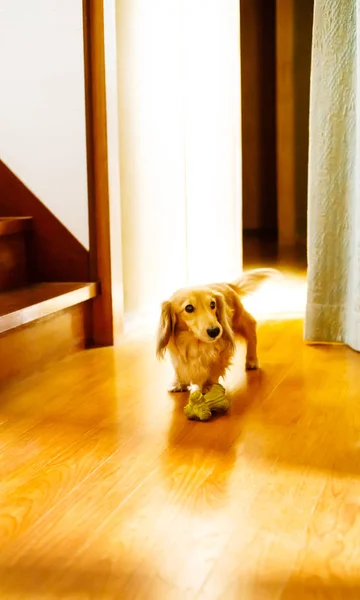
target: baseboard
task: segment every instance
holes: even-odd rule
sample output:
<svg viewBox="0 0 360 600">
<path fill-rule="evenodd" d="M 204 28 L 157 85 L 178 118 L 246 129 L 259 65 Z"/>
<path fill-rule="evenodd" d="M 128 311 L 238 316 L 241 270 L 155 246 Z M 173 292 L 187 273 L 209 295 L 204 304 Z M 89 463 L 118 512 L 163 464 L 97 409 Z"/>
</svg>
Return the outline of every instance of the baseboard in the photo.
<svg viewBox="0 0 360 600">
<path fill-rule="evenodd" d="M 91 300 L 58 312 L 29 324 L 7 332 L 0 335 L 0 354 L 2 358 L 0 362 L 0 390 L 13 381 L 18 381 L 37 371 L 41 370 L 73 353 L 84 349 L 90 346 L 91 332 Z"/>
</svg>

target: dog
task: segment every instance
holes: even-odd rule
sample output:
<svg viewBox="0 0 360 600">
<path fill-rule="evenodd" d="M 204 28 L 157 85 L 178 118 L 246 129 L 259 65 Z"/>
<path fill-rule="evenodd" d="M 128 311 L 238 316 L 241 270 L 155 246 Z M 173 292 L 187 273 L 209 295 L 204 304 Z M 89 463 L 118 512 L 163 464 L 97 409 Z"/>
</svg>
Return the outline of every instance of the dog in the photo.
<svg viewBox="0 0 360 600">
<path fill-rule="evenodd" d="M 185 288 L 176 291 L 170 299 L 162 303 L 160 320 L 158 330 L 156 352 L 158 359 L 163 359 L 168 350 L 175 373 L 174 383 L 169 389 L 171 393 L 199 390 L 204 393 L 224 376 L 231 363 L 235 350 L 236 338 L 243 337 L 247 343 L 245 369 L 250 370 L 258 369 L 256 321 L 243 307 L 241 299 L 255 291 L 263 281 L 280 274 L 274 269 L 256 269 L 243 273 L 241 278 L 232 283 L 211 284 L 206 286 Z"/>
</svg>

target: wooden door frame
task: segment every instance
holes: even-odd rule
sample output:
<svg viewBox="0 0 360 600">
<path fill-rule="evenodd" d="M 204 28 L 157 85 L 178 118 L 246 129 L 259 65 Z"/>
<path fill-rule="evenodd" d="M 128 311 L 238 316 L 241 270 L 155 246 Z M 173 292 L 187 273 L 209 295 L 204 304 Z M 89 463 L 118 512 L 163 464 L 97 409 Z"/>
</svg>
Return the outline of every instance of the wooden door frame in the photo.
<svg viewBox="0 0 360 600">
<path fill-rule="evenodd" d="M 83 8 L 86 124 L 88 175 L 90 254 L 90 277 L 100 283 L 100 293 L 94 302 L 92 316 L 93 343 L 96 347 L 116 344 L 121 336 L 123 328 L 123 287 L 122 264 L 119 141 L 117 80 L 116 31 L 116 0 L 83 0 Z"/>
<path fill-rule="evenodd" d="M 276 119 L 277 125 L 277 186 L 278 208 L 278 243 L 281 248 L 295 247 L 297 241 L 296 232 L 295 165 L 295 105 L 294 40 L 294 29 L 295 25 L 294 14 L 294 0 L 276 0 L 276 93 L 277 99 L 276 103 L 277 109 Z"/>
</svg>

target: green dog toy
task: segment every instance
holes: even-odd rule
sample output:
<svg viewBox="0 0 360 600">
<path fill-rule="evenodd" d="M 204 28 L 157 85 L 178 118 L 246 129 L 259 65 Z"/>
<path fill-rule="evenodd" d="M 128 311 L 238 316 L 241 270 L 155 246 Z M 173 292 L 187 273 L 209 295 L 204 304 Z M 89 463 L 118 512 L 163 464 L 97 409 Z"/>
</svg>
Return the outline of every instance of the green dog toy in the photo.
<svg viewBox="0 0 360 600">
<path fill-rule="evenodd" d="M 188 404 L 184 407 L 184 411 L 187 418 L 193 420 L 208 421 L 211 417 L 213 412 L 225 412 L 229 409 L 230 403 L 228 399 L 225 395 L 225 388 L 220 384 L 214 384 L 209 391 L 205 395 L 198 391 L 191 393 Z"/>
</svg>

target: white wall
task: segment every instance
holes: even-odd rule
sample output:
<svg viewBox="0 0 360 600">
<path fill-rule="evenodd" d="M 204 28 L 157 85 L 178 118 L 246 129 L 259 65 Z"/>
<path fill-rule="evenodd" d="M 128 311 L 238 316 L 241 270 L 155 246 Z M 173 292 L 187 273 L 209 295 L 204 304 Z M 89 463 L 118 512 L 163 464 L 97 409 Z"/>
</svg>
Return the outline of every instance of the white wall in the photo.
<svg viewBox="0 0 360 600">
<path fill-rule="evenodd" d="M 121 190 L 125 308 L 128 312 L 152 310 L 177 288 L 187 283 L 227 279 L 238 275 L 241 267 L 240 128 L 240 81 L 239 0 L 117 0 Z"/>
<path fill-rule="evenodd" d="M 46 206 L 51 210 L 85 247 L 89 245 L 85 123 L 84 70 L 82 17 L 82 0 L 0 0 L 0 157 Z"/>
</svg>

